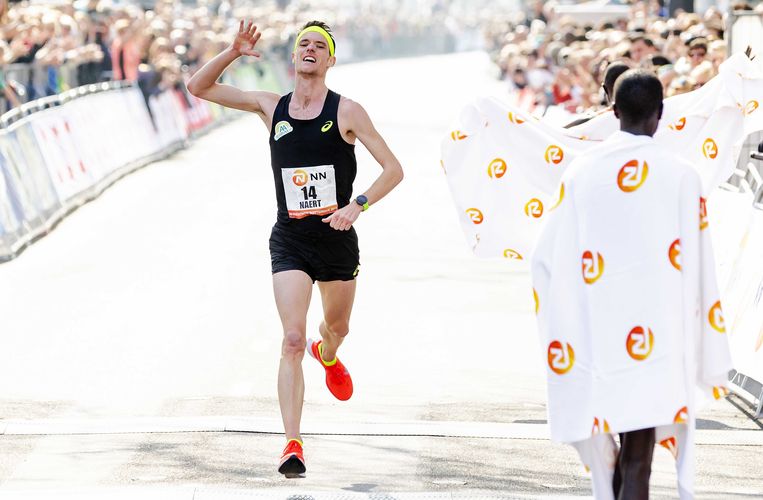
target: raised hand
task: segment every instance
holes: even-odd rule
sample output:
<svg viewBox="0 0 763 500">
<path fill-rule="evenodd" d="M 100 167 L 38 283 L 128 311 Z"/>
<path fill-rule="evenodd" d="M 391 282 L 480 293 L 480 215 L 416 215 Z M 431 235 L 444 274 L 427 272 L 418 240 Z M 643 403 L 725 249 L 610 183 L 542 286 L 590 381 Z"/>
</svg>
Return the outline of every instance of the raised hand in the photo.
<svg viewBox="0 0 763 500">
<path fill-rule="evenodd" d="M 257 58 L 261 57 L 261 53 L 253 49 L 261 36 L 261 32 L 254 26 L 252 21 L 249 22 L 245 28 L 244 24 L 244 20 L 241 20 L 239 30 L 236 37 L 231 45 L 231 49 L 241 55 L 253 56 Z"/>
</svg>

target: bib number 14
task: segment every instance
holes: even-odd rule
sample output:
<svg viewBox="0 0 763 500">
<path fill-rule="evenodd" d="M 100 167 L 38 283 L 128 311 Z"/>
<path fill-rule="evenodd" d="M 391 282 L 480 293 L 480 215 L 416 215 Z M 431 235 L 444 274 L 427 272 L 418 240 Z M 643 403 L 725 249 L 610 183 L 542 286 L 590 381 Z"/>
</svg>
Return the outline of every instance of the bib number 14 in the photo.
<svg viewBox="0 0 763 500">
<path fill-rule="evenodd" d="M 316 188 L 315 186 L 305 186 L 301 188 L 301 190 L 304 196 L 304 200 L 306 201 L 310 199 L 314 199 L 313 200 L 317 199 L 317 195 Z"/>
<path fill-rule="evenodd" d="M 299 219 L 312 215 L 325 216 L 337 210 L 335 171 L 333 165 L 318 166 L 287 168 L 281 169 L 285 196 L 288 213 L 290 218 Z"/>
</svg>

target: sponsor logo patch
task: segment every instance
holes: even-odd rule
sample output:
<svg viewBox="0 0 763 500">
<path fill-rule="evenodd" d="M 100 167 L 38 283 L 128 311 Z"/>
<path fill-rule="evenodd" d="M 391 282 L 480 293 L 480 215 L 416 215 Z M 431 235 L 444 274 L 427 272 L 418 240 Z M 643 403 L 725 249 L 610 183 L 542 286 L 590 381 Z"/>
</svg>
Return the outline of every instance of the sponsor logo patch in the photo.
<svg viewBox="0 0 763 500">
<path fill-rule="evenodd" d="M 279 121 L 274 128 L 274 140 L 277 141 L 282 137 L 293 131 L 293 128 L 288 121 Z"/>
</svg>

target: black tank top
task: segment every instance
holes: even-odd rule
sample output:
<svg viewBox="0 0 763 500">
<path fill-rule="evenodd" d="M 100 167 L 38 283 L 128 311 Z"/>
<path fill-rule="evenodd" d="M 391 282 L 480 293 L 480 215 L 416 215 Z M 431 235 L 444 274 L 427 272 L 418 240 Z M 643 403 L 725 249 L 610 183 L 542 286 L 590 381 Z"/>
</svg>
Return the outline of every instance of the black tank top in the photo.
<svg viewBox="0 0 763 500">
<path fill-rule="evenodd" d="M 349 204 L 352 194 L 352 185 L 358 169 L 353 145 L 346 142 L 341 136 L 338 124 L 338 108 L 341 95 L 329 90 L 319 117 L 309 120 L 301 120 L 290 117 L 288 111 L 292 93 L 283 96 L 275 109 L 270 137 L 271 160 L 276 189 L 276 197 L 278 205 L 277 224 L 294 230 L 329 232 L 334 231 L 329 225 L 320 221 L 337 209 Z"/>
</svg>

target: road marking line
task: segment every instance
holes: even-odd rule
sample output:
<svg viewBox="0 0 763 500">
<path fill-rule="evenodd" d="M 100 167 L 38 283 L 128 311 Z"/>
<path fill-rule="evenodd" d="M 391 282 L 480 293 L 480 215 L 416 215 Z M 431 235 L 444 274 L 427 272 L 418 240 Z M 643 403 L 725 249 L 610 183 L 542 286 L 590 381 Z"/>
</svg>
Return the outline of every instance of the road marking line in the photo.
<svg viewBox="0 0 763 500">
<path fill-rule="evenodd" d="M 5 435 L 68 435 L 214 432 L 245 432 L 269 434 L 283 434 L 282 421 L 276 419 L 230 416 L 211 417 L 153 417 L 121 418 L 10 420 L 0 421 L 0 427 Z M 547 424 L 441 421 L 353 422 L 318 422 L 307 420 L 303 423 L 304 435 L 363 436 L 438 437 L 549 440 L 549 432 Z M 763 445 L 763 432 L 756 430 L 697 430 L 696 443 L 702 445 Z"/>
</svg>

